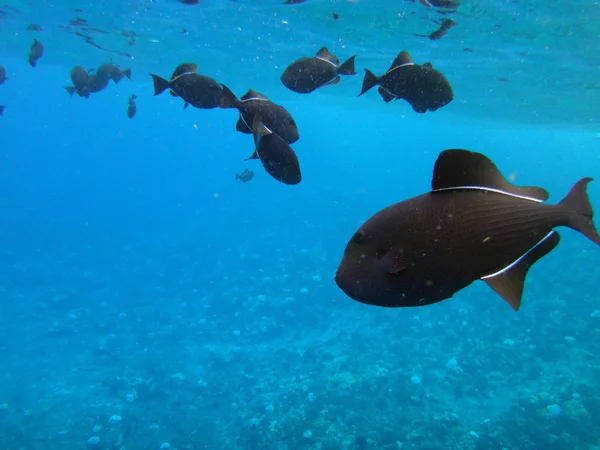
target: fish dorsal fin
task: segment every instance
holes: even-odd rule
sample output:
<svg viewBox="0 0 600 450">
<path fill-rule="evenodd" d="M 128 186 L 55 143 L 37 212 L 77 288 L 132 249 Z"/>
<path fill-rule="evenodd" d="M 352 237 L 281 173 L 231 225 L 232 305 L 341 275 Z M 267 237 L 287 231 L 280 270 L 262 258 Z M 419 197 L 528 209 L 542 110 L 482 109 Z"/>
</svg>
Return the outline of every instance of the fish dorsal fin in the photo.
<svg viewBox="0 0 600 450">
<path fill-rule="evenodd" d="M 327 61 L 337 66 L 339 65 L 339 61 L 337 57 L 331 54 L 325 46 L 324 45 L 317 53 L 316 57 L 323 60 Z"/>
<path fill-rule="evenodd" d="M 440 191 L 464 189 L 475 189 L 493 191 L 538 202 L 546 201 L 549 196 L 547 191 L 536 186 L 518 187 L 513 185 L 508 181 L 504 177 L 492 161 L 483 154 L 459 149 L 443 150 L 438 157 L 434 167 L 432 183 L 432 191 Z"/>
<path fill-rule="evenodd" d="M 431 63 L 432 62 L 427 62 L 422 65 L 423 69 L 424 68 L 432 69 L 433 67 Z"/>
<path fill-rule="evenodd" d="M 382 257 L 380 261 L 387 272 L 391 274 L 397 274 L 405 270 L 409 267 L 409 264 L 403 249 L 398 246 L 392 246 L 386 254 Z"/>
<path fill-rule="evenodd" d="M 247 93 L 243 96 L 241 98 L 242 101 L 255 100 L 268 100 L 268 98 L 262 94 L 261 94 L 257 92 L 252 89 L 249 89 Z"/>
<path fill-rule="evenodd" d="M 411 57 L 408 52 L 404 51 L 403 51 L 398 54 L 398 55 L 393 62 L 388 71 L 388 72 L 396 68 L 408 65 L 414 65 L 414 63 Z"/>
<path fill-rule="evenodd" d="M 525 279 L 528 271 L 533 264 L 552 251 L 558 244 L 560 240 L 559 234 L 555 231 L 551 231 L 529 251 L 505 268 L 495 273 L 482 277 L 482 279 L 516 311 L 520 308 Z"/>
</svg>

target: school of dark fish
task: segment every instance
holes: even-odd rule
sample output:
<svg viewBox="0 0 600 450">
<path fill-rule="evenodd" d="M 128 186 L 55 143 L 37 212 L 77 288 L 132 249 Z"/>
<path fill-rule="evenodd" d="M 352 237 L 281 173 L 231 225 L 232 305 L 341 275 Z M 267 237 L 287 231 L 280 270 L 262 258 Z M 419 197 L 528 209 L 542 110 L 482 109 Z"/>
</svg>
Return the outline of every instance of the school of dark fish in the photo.
<svg viewBox="0 0 600 450">
<path fill-rule="evenodd" d="M 334 276 L 335 283 L 349 297 L 358 302 L 384 307 L 413 307 L 434 304 L 450 298 L 477 280 L 482 280 L 516 311 L 520 308 L 526 276 L 533 264 L 551 252 L 559 243 L 558 227 L 568 227 L 580 233 L 600 247 L 600 238 L 593 222 L 593 211 L 586 190 L 593 178 L 585 177 L 576 182 L 566 196 L 555 205 L 544 204 L 550 195 L 543 188 L 532 186 L 516 186 L 507 180 L 493 162 L 484 154 L 462 149 L 447 149 L 439 154 L 434 166 L 430 192 L 392 205 L 374 214 L 350 238 Z M 206 74 L 198 73 L 198 64 L 187 62 L 176 67 L 169 78 L 151 73 L 155 97 L 168 90 L 171 96 L 182 99 L 183 108 L 214 109 L 235 109 L 239 113 L 235 131 L 253 136 L 253 150 L 245 161 L 258 160 L 267 174 L 282 184 L 297 185 L 303 180 L 298 156 L 291 146 L 301 138 L 295 119 L 286 108 L 252 88 L 239 98 L 224 84 Z M 436 111 L 453 101 L 454 95 L 450 82 L 431 62 L 415 63 L 407 51 L 401 50 L 387 71 L 380 76 L 365 68 L 359 97 L 375 87 L 385 103 L 404 99 L 417 114 Z M 356 75 L 355 64 L 358 55 L 348 55 L 343 63 L 324 46 L 312 55 L 301 55 L 284 69 L 279 81 L 290 91 L 303 95 L 340 83 L 343 77 Z M 111 61 L 94 69 L 76 65 L 70 73 L 72 85 L 64 88 L 71 95 L 87 98 L 132 75 L 131 69 L 118 66 Z M 444 14 L 456 11 L 461 3 L 449 0 L 410 0 Z M 445 18 L 438 22 L 439 29 L 417 36 L 439 40 L 457 23 L 453 19 Z M 44 44 L 35 38 L 29 48 L 28 63 L 34 69 L 44 55 Z M 137 113 L 136 94 L 130 94 L 125 112 L 131 120 Z M 246 168 L 234 179 L 246 184 L 254 178 L 255 172 Z M 87 27 L 87 20 L 78 17 L 68 23 L 70 27 Z M 9 80 L 6 69 L 0 65 L 0 86 Z M 108 51 L 80 32 L 73 32 L 95 47 Z M 133 46 L 135 42 L 135 32 L 123 32 Z M 183 5 L 198 5 L 199 0 L 178 0 Z M 40 25 L 32 24 L 26 28 L 30 31 L 44 31 Z M 306 0 L 286 0 L 284 4 L 301 4 Z M 341 16 L 335 11 L 332 18 L 337 21 Z M 0 115 L 4 114 L 5 106 L 0 105 Z"/>
</svg>

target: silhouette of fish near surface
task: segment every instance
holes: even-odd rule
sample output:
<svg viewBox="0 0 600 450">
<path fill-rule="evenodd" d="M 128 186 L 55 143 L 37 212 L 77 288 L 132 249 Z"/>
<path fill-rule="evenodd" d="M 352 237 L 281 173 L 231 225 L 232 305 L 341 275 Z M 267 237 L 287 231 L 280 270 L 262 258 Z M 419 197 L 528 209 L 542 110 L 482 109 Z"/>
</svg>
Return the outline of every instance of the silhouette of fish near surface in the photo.
<svg viewBox="0 0 600 450">
<path fill-rule="evenodd" d="M 555 205 L 542 204 L 550 196 L 544 189 L 537 187 L 517 187 L 508 182 L 490 159 L 481 154 L 465 150 L 445 150 L 438 157 L 433 172 L 432 191 L 385 208 L 366 221 L 349 241 L 335 276 L 337 286 L 355 301 L 385 307 L 411 307 L 432 304 L 447 299 L 477 280 L 483 280 L 515 310 L 519 309 L 526 276 L 530 266 L 556 248 L 560 238 L 555 228 L 565 226 L 580 232 L 599 246 L 600 239 L 592 221 L 593 213 L 586 191 L 590 178 L 583 178 L 576 183 L 565 198 Z"/>
<path fill-rule="evenodd" d="M 322 47 L 315 57 L 307 58 L 302 58 L 291 63 L 285 70 L 281 77 L 282 83 L 289 89 L 297 93 L 308 94 L 324 86 L 338 84 L 340 81 L 340 75 L 355 75 L 354 62 L 356 56 L 350 57 L 347 61 L 340 65 L 338 58 L 330 53 L 326 47 Z"/>
<path fill-rule="evenodd" d="M 455 96 L 447 79 L 428 62 L 422 65 L 415 64 L 409 54 L 403 50 L 396 58 L 387 72 L 379 78 L 366 68 L 361 92 L 359 96 L 364 94 L 374 86 L 379 85 L 378 91 L 383 100 L 387 103 L 393 100 L 404 99 L 410 104 L 415 112 L 422 113 L 428 111 L 435 111 L 451 102 Z"/>
</svg>

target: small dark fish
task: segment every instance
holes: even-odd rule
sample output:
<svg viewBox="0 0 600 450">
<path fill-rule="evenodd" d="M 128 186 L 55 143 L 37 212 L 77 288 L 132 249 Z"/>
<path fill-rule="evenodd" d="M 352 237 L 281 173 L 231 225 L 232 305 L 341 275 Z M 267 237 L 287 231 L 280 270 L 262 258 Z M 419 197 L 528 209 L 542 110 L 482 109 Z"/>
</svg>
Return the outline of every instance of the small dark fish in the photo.
<svg viewBox="0 0 600 450">
<path fill-rule="evenodd" d="M 134 117 L 136 114 L 137 107 L 136 106 L 135 99 L 138 97 L 134 94 L 132 94 L 129 98 L 128 102 L 128 106 L 127 115 L 130 119 Z"/>
<path fill-rule="evenodd" d="M 244 183 L 245 183 L 251 180 L 254 176 L 254 172 L 250 170 L 246 169 L 245 168 L 241 175 L 236 173 L 236 177 L 235 178 L 236 180 L 240 180 Z"/>
<path fill-rule="evenodd" d="M 455 1 L 449 0 L 419 0 L 419 4 L 420 3 L 424 6 L 430 8 L 453 9 L 457 9 L 460 5 L 460 3 Z"/>
<path fill-rule="evenodd" d="M 0 64 L 0 85 L 4 83 L 4 82 L 8 80 L 7 73 L 6 75 L 6 70 L 3 65 L 2 67 Z"/>
<path fill-rule="evenodd" d="M 39 41 L 35 39 L 30 49 L 29 60 L 29 64 L 33 67 L 37 66 L 36 65 L 38 60 L 43 56 L 44 52 L 44 48 L 43 44 Z"/>
<path fill-rule="evenodd" d="M 275 179 L 283 184 L 294 185 L 300 183 L 302 179 L 298 159 L 295 153 L 288 143 L 278 135 L 274 133 L 264 125 L 259 116 L 255 116 L 253 123 L 253 130 L 255 145 L 255 150 L 251 156 L 245 160 L 259 159 L 267 172 Z"/>
<path fill-rule="evenodd" d="M 334 12 L 333 14 L 333 18 L 334 20 L 338 20 L 340 16 L 339 15 L 338 13 Z"/>
<path fill-rule="evenodd" d="M 301 4 L 306 2 L 306 0 L 287 0 L 282 4 L 292 5 L 297 4 Z"/>
<path fill-rule="evenodd" d="M 96 71 L 96 75 L 103 78 L 110 79 L 117 85 L 124 76 L 131 80 L 131 69 L 123 69 L 119 66 L 112 63 L 108 63 L 106 64 L 102 64 Z"/>
<path fill-rule="evenodd" d="M 295 121 L 289 112 L 281 106 L 272 102 L 265 96 L 251 89 L 243 96 L 238 100 L 236 96 L 225 86 L 223 86 L 224 94 L 221 101 L 221 108 L 236 108 L 239 112 L 239 118 L 236 125 L 236 130 L 246 134 L 254 134 L 252 125 L 256 116 L 260 116 L 262 121 L 267 128 L 285 140 L 289 144 L 296 142 L 299 138 L 299 133 Z"/>
<path fill-rule="evenodd" d="M 194 5 L 199 4 L 199 0 L 177 0 L 181 3 L 187 5 Z"/>
<path fill-rule="evenodd" d="M 383 100 L 387 103 L 393 100 L 402 99 L 407 101 L 416 113 L 424 113 L 428 110 L 435 111 L 451 102 L 455 96 L 447 79 L 428 62 L 422 65 L 418 65 L 413 62 L 410 56 L 406 51 L 402 51 L 396 58 L 387 72 L 380 77 L 375 76 L 370 70 L 366 69 L 360 96 L 376 85 L 379 85 L 378 91 Z"/>
<path fill-rule="evenodd" d="M 43 31 L 43 29 L 40 25 L 36 24 L 31 24 L 27 26 L 26 30 L 31 31 Z"/>
<path fill-rule="evenodd" d="M 429 38 L 431 40 L 438 40 L 442 38 L 442 37 L 446 35 L 448 30 L 453 27 L 456 26 L 456 22 L 453 20 L 444 18 L 441 23 L 439 29 L 434 31 L 428 35 L 424 35 L 416 34 L 416 36 Z"/>
<path fill-rule="evenodd" d="M 506 180 L 491 160 L 482 154 L 463 150 L 445 150 L 439 155 L 434 168 L 431 192 L 394 204 L 377 213 L 364 223 L 349 241 L 335 276 L 336 283 L 348 296 L 359 302 L 386 307 L 404 307 L 428 305 L 447 299 L 477 280 L 483 280 L 515 310 L 519 309 L 527 271 L 535 262 L 556 248 L 560 237 L 554 228 L 565 226 L 580 232 L 599 246 L 600 239 L 592 221 L 593 211 L 585 189 L 592 178 L 583 178 L 576 183 L 565 198 L 555 205 L 541 204 L 550 196 L 544 189 L 537 187 L 516 187 Z"/>
<path fill-rule="evenodd" d="M 467 48 L 463 48 L 463 51 L 466 52 L 472 53 L 473 51 L 473 49 L 471 48 L 465 47 Z"/>
<path fill-rule="evenodd" d="M 193 63 L 182 63 L 175 69 L 171 77 L 171 81 L 178 77 L 178 76 L 182 75 L 186 73 L 196 73 L 198 69 L 198 68 L 197 64 Z M 177 98 L 177 94 L 172 90 L 170 90 L 169 94 Z"/>
<path fill-rule="evenodd" d="M 90 87 L 92 83 L 92 79 L 87 71 L 84 67 L 80 66 L 75 66 L 70 73 L 71 81 L 73 82 L 73 86 L 68 86 L 64 88 L 69 94 L 71 96 L 76 92 L 80 97 L 89 98 L 90 92 L 91 92 Z"/>
<path fill-rule="evenodd" d="M 158 95 L 170 88 L 176 95 L 184 100 L 184 109 L 191 105 L 200 109 L 211 109 L 219 107 L 222 99 L 224 86 L 212 78 L 194 73 L 185 73 L 171 80 L 167 80 L 151 73 L 154 84 L 154 96 Z"/>
<path fill-rule="evenodd" d="M 6 108 L 5 106 L 0 105 L 0 116 L 2 116 Z"/>
<path fill-rule="evenodd" d="M 307 94 L 323 86 L 338 84 L 340 81 L 340 75 L 355 75 L 354 62 L 356 55 L 350 57 L 347 61 L 340 65 L 338 58 L 331 54 L 326 47 L 322 47 L 315 57 L 307 58 L 302 58 L 291 63 L 285 70 L 281 77 L 282 83 L 289 89 L 297 93 Z"/>
<path fill-rule="evenodd" d="M 87 20 L 77 17 L 78 18 L 69 21 L 69 24 L 73 26 L 82 26 L 87 24 L 88 23 Z"/>
</svg>

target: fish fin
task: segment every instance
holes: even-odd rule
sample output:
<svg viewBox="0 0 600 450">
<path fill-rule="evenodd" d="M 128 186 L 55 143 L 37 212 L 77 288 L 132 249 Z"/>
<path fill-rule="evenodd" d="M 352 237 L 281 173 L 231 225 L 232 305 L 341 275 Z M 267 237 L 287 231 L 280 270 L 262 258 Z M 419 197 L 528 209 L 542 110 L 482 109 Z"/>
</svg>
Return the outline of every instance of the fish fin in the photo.
<svg viewBox="0 0 600 450">
<path fill-rule="evenodd" d="M 326 83 L 321 86 L 323 86 L 334 85 L 339 84 L 341 80 L 340 77 L 341 76 L 337 76 L 335 77 Z"/>
<path fill-rule="evenodd" d="M 517 187 L 507 181 L 492 161 L 483 154 L 466 150 L 456 149 L 443 150 L 438 157 L 434 167 L 432 183 L 432 191 L 457 189 L 462 188 L 487 188 L 497 190 L 510 195 L 514 195 L 538 202 L 542 202 L 548 199 L 548 192 L 541 188 L 533 186 Z"/>
<path fill-rule="evenodd" d="M 241 179 L 241 176 L 240 175 L 236 173 L 235 180 L 237 180 Z"/>
<path fill-rule="evenodd" d="M 154 87 L 154 96 L 158 95 L 165 91 L 169 87 L 170 83 L 169 81 L 163 78 L 153 74 L 150 74 L 153 79 Z"/>
<path fill-rule="evenodd" d="M 133 100 L 137 99 L 137 95 L 136 94 L 132 94 L 131 97 L 132 101 Z"/>
<path fill-rule="evenodd" d="M 64 89 L 68 92 L 71 97 L 76 90 L 75 87 L 71 86 L 66 86 Z"/>
<path fill-rule="evenodd" d="M 178 96 L 173 90 L 169 90 L 170 95 L 174 97 L 178 97 Z"/>
<path fill-rule="evenodd" d="M 228 109 L 229 108 L 237 108 L 240 102 L 233 92 L 225 85 L 221 84 L 222 90 L 223 90 L 222 94 L 220 98 L 220 107 Z"/>
<path fill-rule="evenodd" d="M 2 116 L 5 110 L 5 106 L 0 105 L 0 116 Z"/>
<path fill-rule="evenodd" d="M 431 63 L 432 62 L 427 62 L 423 64 L 422 67 L 430 69 L 434 68 L 433 67 Z"/>
<path fill-rule="evenodd" d="M 266 127 L 262 121 L 262 119 L 257 115 L 255 115 L 253 122 L 252 129 L 254 134 L 260 136 L 266 136 L 274 133 L 270 130 L 270 129 Z"/>
<path fill-rule="evenodd" d="M 379 84 L 380 78 L 373 74 L 370 70 L 366 69 L 364 69 L 365 71 L 365 75 L 363 80 L 362 89 L 358 96 L 360 96 L 367 92 L 369 90 L 376 85 Z"/>
<path fill-rule="evenodd" d="M 552 251 L 558 244 L 560 240 L 560 235 L 555 231 L 551 231 L 528 252 L 501 271 L 481 278 L 517 312 L 520 307 L 525 280 L 528 271 L 533 264 Z"/>
<path fill-rule="evenodd" d="M 570 215 L 568 226 L 575 230 L 580 232 L 595 243 L 600 245 L 600 238 L 593 222 L 593 210 L 586 191 L 588 183 L 594 180 L 588 177 L 580 180 L 573 186 L 565 198 L 558 203 L 568 210 Z"/>
<path fill-rule="evenodd" d="M 189 105 L 190 104 L 186 101 L 184 104 L 184 107 L 182 108 L 186 109 Z"/>
<path fill-rule="evenodd" d="M 416 113 L 423 114 L 427 112 L 427 108 L 421 105 L 415 104 L 411 104 L 412 108 Z"/>
<path fill-rule="evenodd" d="M 247 93 L 243 96 L 242 95 L 241 100 L 257 99 L 268 100 L 268 98 L 264 95 L 257 92 L 252 89 L 249 89 Z"/>
<path fill-rule="evenodd" d="M 246 122 L 243 118 L 241 112 L 238 120 L 236 124 L 236 131 L 241 132 L 247 134 L 252 134 L 253 132 L 249 125 Z"/>
<path fill-rule="evenodd" d="M 259 159 L 258 153 L 256 148 L 252 155 L 244 160 L 245 161 L 257 159 Z"/>
<path fill-rule="evenodd" d="M 174 71 L 172 75 L 171 79 L 173 79 L 183 74 L 188 73 L 196 73 L 198 69 L 198 68 L 197 64 L 193 63 L 183 63 L 178 66 Z"/>
<path fill-rule="evenodd" d="M 401 51 L 392 63 L 388 71 L 389 71 L 397 67 L 412 63 L 413 63 L 413 61 L 409 53 L 405 51 Z"/>
<path fill-rule="evenodd" d="M 382 257 L 380 261 L 383 265 L 387 272 L 391 274 L 397 274 L 405 270 L 409 267 L 409 264 L 403 249 L 399 247 L 392 246 L 386 254 Z"/>
<path fill-rule="evenodd" d="M 396 97 L 388 91 L 382 87 L 380 86 L 378 89 L 378 91 L 383 100 L 387 103 L 388 103 L 393 100 L 397 98 Z"/>
<path fill-rule="evenodd" d="M 123 75 L 129 79 L 131 79 L 131 72 L 132 74 L 131 68 L 129 68 L 122 72 Z"/>
<path fill-rule="evenodd" d="M 354 55 L 337 68 L 337 74 L 342 75 L 354 75 L 356 74 L 355 69 L 355 61 L 356 55 Z"/>
<path fill-rule="evenodd" d="M 338 58 L 331 54 L 325 46 L 324 45 L 317 53 L 316 57 L 323 59 L 332 63 L 336 65 L 337 66 L 339 65 L 339 61 Z"/>
</svg>

